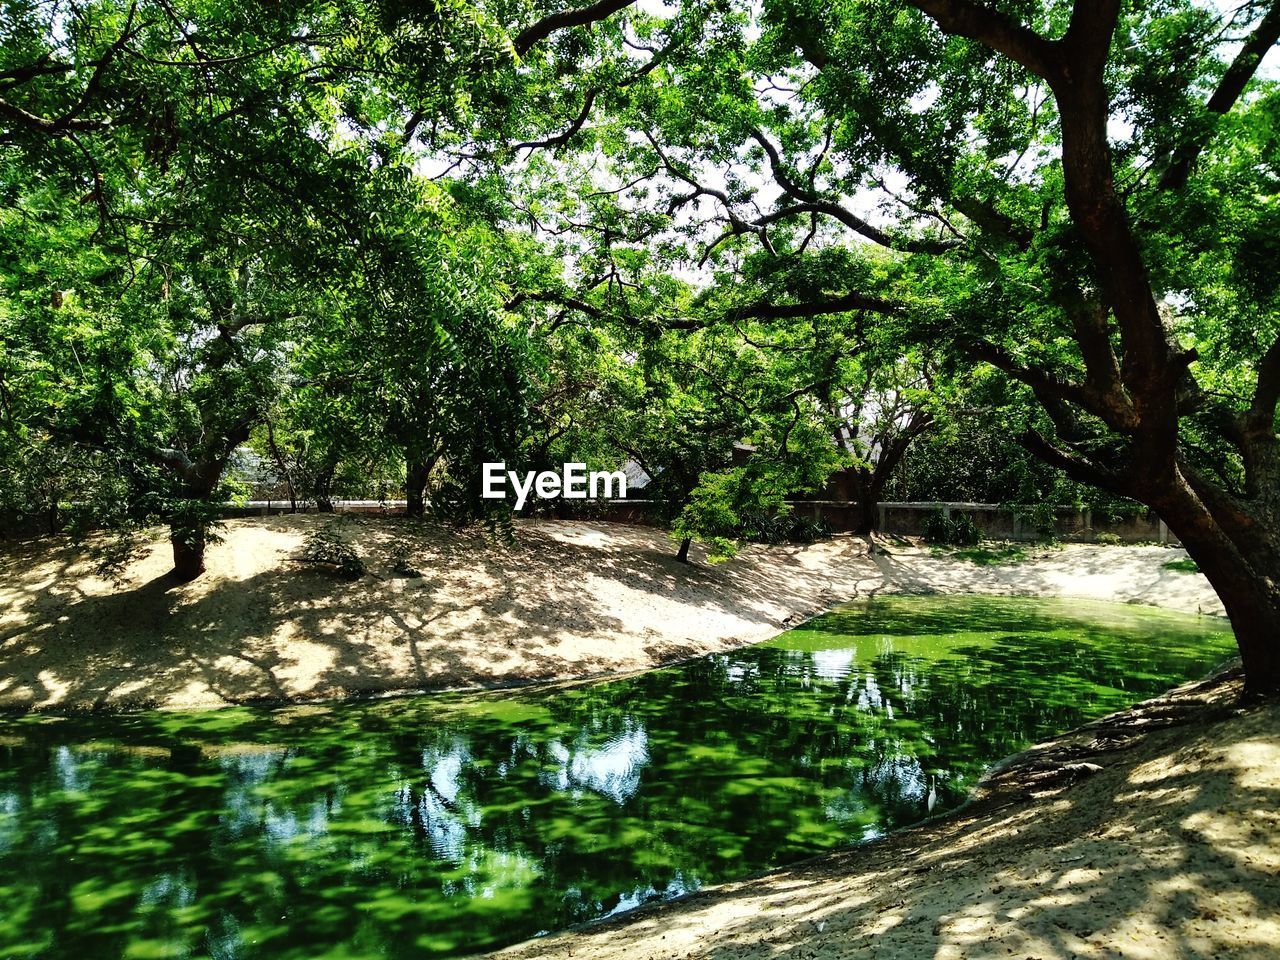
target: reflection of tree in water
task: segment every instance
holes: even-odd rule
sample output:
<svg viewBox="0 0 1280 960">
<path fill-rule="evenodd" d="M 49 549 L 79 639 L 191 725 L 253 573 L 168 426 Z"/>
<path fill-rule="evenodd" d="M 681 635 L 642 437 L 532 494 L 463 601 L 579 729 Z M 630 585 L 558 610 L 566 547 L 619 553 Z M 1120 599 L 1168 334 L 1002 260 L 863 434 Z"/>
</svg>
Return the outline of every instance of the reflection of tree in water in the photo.
<svg viewBox="0 0 1280 960">
<path fill-rule="evenodd" d="M 147 715 L 108 721 L 11 722 L 14 745 L 0 748 L 0 891 L 8 913 L 0 922 L 0 954 L 43 943 L 46 956 L 96 956 L 164 950 L 219 956 L 312 957 L 343 943 L 348 955 L 429 955 L 481 949 L 769 867 L 920 819 L 931 788 L 942 805 L 956 802 L 986 765 L 1028 743 L 1205 670 L 1229 638 L 1186 627 L 1153 638 L 1138 628 L 1096 627 L 1042 615 L 1029 603 L 1022 618 L 986 611 L 981 635 L 973 633 L 973 612 L 910 600 L 856 616 L 832 615 L 778 642 L 632 678 L 541 694 L 422 698 L 312 712 L 229 711 L 212 715 Z M 951 630 L 943 649 L 916 649 L 914 639 Z"/>
</svg>

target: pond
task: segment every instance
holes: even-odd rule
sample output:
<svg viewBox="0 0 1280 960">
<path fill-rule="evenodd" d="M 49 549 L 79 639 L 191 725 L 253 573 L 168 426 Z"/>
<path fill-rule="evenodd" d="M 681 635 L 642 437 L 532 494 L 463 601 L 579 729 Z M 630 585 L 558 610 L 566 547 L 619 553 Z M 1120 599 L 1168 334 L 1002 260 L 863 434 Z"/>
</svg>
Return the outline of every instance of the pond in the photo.
<svg viewBox="0 0 1280 960">
<path fill-rule="evenodd" d="M 1233 652 L 1233 638 L 1223 622 L 1118 605 L 1006 598 L 899 597 L 845 606 L 767 643 L 640 675 L 587 685 L 501 694 L 450 694 L 314 707 L 0 720 L 0 957 L 442 958 L 488 949 L 859 842 L 960 803 L 989 764 L 1033 742 L 1207 672 Z"/>
</svg>

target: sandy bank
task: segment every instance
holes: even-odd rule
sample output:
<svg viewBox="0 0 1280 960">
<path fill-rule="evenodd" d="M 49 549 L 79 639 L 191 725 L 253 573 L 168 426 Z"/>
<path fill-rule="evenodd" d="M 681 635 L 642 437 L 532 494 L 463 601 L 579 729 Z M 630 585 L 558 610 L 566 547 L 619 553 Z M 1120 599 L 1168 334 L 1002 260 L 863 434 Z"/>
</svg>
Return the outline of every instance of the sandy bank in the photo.
<svg viewBox="0 0 1280 960">
<path fill-rule="evenodd" d="M 338 527 L 364 557 L 370 574 L 351 583 L 291 561 L 318 517 L 303 515 L 231 521 L 208 555 L 208 573 L 189 585 L 170 581 L 168 543 L 159 539 L 118 586 L 96 577 L 89 557 L 61 542 L 6 545 L 0 553 L 0 708 L 211 707 L 260 699 L 318 698 L 370 692 L 540 681 L 638 669 L 762 640 L 838 601 L 893 591 L 1020 593 L 1150 603 L 1171 609 L 1220 613 L 1222 608 L 1204 578 L 1163 568 L 1183 553 L 1163 548 L 1070 546 L 1037 552 L 1018 562 L 985 566 L 908 547 L 869 555 L 865 541 L 844 537 L 805 547 L 747 547 L 737 560 L 718 566 L 679 564 L 662 531 L 613 524 L 528 521 L 518 524 L 515 545 L 494 544 L 478 532 L 459 533 L 394 518 L 348 517 Z M 397 576 L 393 557 L 399 547 L 423 577 Z"/>
<path fill-rule="evenodd" d="M 501 960 L 746 960 L 980 960 L 1012 957 L 1039 960 L 1174 960 L 1275 960 L 1280 943 L 1280 703 L 1238 708 L 1238 679 L 1220 679 L 1185 688 L 1032 749 L 989 779 L 969 807 L 860 848 L 793 866 L 749 881 L 719 887 L 612 922 L 532 942 L 493 955 Z"/>
</svg>

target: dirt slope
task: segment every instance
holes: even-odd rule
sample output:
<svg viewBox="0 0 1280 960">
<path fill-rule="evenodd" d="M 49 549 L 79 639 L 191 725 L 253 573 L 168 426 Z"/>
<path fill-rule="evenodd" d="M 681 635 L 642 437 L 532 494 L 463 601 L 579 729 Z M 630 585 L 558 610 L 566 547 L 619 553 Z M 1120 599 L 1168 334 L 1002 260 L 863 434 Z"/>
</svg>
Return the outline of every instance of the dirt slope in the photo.
<svg viewBox="0 0 1280 960">
<path fill-rule="evenodd" d="M 1020 562 L 985 566 L 897 546 L 869 555 L 866 541 L 844 537 L 805 547 L 747 547 L 738 559 L 720 566 L 678 564 L 666 536 L 658 530 L 603 523 L 521 522 L 514 545 L 495 544 L 479 532 L 449 531 L 396 518 L 346 517 L 337 526 L 368 562 L 369 576 L 350 583 L 292 561 L 310 530 L 325 518 L 302 515 L 230 521 L 221 544 L 209 547 L 208 573 L 188 585 L 170 581 L 168 544 L 160 538 L 118 586 L 95 577 L 91 560 L 65 543 L 40 541 L 0 549 L 0 707 L 66 708 L 209 707 L 261 699 L 320 698 L 354 693 L 512 683 L 629 671 L 762 640 L 839 601 L 895 590 L 1042 594 L 1153 603 L 1169 608 L 1214 613 L 1221 609 L 1204 578 L 1163 568 L 1182 552 L 1154 547 L 1068 547 L 1040 552 Z M 399 547 L 424 577 L 397 575 L 394 554 Z"/>
</svg>

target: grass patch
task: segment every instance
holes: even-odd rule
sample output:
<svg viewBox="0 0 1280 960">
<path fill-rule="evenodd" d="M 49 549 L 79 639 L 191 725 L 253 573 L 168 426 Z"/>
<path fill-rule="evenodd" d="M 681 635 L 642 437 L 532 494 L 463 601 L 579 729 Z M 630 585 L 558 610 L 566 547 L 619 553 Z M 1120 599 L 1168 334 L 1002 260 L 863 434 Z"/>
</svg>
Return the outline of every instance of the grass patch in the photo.
<svg viewBox="0 0 1280 960">
<path fill-rule="evenodd" d="M 1006 545 L 992 547 L 976 546 L 949 550 L 937 547 L 931 548 L 931 555 L 937 557 L 945 557 L 969 562 L 979 566 L 1019 563 L 1027 559 L 1027 552 L 1021 546 Z"/>
<path fill-rule="evenodd" d="M 1163 569 L 1171 570 L 1184 573 L 1196 573 L 1200 572 L 1198 565 L 1193 559 L 1188 557 L 1168 561 L 1161 565 Z"/>
</svg>

